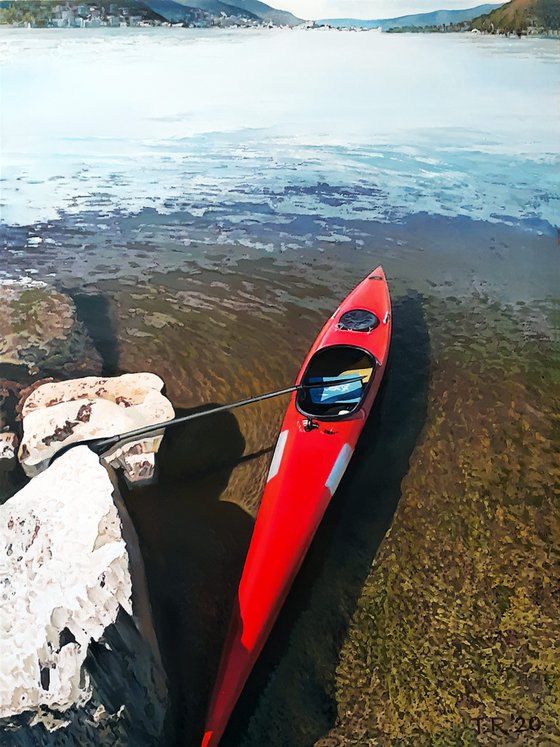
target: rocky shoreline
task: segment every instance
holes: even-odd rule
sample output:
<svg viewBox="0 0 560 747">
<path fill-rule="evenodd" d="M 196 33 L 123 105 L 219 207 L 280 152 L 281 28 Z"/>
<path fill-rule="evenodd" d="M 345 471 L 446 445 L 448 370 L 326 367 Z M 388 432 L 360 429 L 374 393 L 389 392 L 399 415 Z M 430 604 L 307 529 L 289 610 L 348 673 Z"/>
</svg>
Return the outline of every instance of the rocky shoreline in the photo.
<svg viewBox="0 0 560 747">
<path fill-rule="evenodd" d="M 112 435 L 173 418 L 174 409 L 162 393 L 163 381 L 152 373 L 129 374 L 111 378 L 91 376 L 58 381 L 39 379 L 24 387 L 24 382 L 54 369 L 66 373 L 70 359 L 75 370 L 99 369 L 100 360 L 77 318 L 72 300 L 42 282 L 3 283 L 0 363 L 21 381 L 3 380 L 0 387 L 0 472 L 6 475 L 22 469 L 31 480 L 0 506 L 0 580 L 2 597 L 0 675 L 0 729 L 10 736 L 10 745 L 97 745 L 101 743 L 146 745 L 160 742 L 170 701 L 157 642 L 138 539 L 119 490 L 113 467 L 121 467 L 127 484 L 146 484 L 154 477 L 155 455 L 162 441 L 162 434 L 126 444 L 102 460 L 85 446 L 76 446 L 48 466 L 48 461 L 69 444 Z"/>
<path fill-rule="evenodd" d="M 168 701 L 165 676 L 155 638 L 138 542 L 113 478 L 88 448 L 80 446 L 63 456 L 0 507 L 0 577 L 2 581 L 2 655 L 0 659 L 0 727 L 14 746 L 43 745 L 155 744 L 161 738 Z"/>
</svg>

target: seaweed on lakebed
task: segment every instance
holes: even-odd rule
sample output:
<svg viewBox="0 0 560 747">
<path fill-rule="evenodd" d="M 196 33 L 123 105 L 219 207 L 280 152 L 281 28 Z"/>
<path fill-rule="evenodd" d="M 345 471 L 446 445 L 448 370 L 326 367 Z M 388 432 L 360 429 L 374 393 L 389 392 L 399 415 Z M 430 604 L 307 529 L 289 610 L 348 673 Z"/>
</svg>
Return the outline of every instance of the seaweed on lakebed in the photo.
<svg viewBox="0 0 560 747">
<path fill-rule="evenodd" d="M 524 306 L 506 307 L 478 298 L 466 300 L 420 296 L 429 343 L 427 391 L 416 392 L 426 404 L 424 423 L 403 473 L 399 501 L 389 529 L 371 562 L 384 509 L 386 474 L 361 482 L 352 475 L 333 500 L 332 532 L 320 552 L 302 568 L 306 583 L 283 640 L 277 635 L 273 645 L 282 647 L 265 672 L 244 705 L 226 744 L 335 747 L 341 745 L 392 747 L 448 747 L 489 744 L 525 746 L 560 744 L 560 548 L 560 467 L 558 463 L 560 394 L 558 330 L 553 302 L 533 305 L 530 318 Z M 402 414 L 419 405 L 409 385 L 413 374 L 390 370 L 391 396 L 382 398 L 376 440 L 368 442 L 366 451 L 379 450 L 386 461 L 399 459 L 399 432 L 408 428 Z M 414 367 L 414 350 L 423 344 L 418 326 L 397 330 L 401 299 L 394 298 L 393 368 Z M 492 717 L 504 719 L 509 735 L 490 733 Z M 522 725 L 511 718 L 522 717 L 527 731 L 512 731 Z M 348 495 L 357 488 L 362 496 Z"/>
<path fill-rule="evenodd" d="M 479 301 L 466 303 L 432 300 L 424 304 L 433 347 L 427 421 L 412 458 L 392 527 L 382 544 L 361 593 L 340 654 L 335 686 L 338 719 L 330 734 L 318 743 L 436 746 L 483 744 L 488 737 L 511 744 L 560 744 L 560 477 L 558 425 L 560 352 L 554 338 L 526 326 L 524 313 Z M 502 718 L 510 736 L 488 734 L 491 717 Z M 516 734 L 517 716 L 539 727 Z"/>
</svg>

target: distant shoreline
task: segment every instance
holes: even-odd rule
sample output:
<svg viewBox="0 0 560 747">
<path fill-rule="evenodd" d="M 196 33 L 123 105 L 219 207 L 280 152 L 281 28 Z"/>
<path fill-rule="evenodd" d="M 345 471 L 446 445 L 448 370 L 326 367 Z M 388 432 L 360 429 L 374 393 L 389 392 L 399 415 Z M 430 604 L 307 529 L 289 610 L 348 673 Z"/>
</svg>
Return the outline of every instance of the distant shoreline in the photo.
<svg viewBox="0 0 560 747">
<path fill-rule="evenodd" d="M 52 26 L 33 26 L 29 25 L 0 23 L 0 30 L 9 29 L 44 31 L 107 31 L 119 33 L 136 32 L 141 30 L 154 29 L 196 31 L 287 31 L 323 32 L 368 33 L 388 35 L 452 35 L 512 38 L 548 39 L 556 41 L 560 40 L 560 30 L 551 30 L 545 33 L 501 33 L 472 30 L 441 30 L 432 28 L 398 29 L 384 31 L 377 28 L 355 27 L 309 26 L 303 24 L 296 26 L 277 26 L 266 24 L 259 25 L 221 26 L 192 26 L 180 24 L 170 24 L 127 26 L 62 27 Z"/>
</svg>

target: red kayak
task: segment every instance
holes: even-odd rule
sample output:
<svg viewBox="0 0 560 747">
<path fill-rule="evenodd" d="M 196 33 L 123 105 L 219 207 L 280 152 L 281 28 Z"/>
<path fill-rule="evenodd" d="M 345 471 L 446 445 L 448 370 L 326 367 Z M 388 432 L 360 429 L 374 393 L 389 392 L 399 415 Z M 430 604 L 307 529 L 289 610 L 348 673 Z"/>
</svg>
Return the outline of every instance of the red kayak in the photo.
<svg viewBox="0 0 560 747">
<path fill-rule="evenodd" d="M 202 746 L 209 747 L 218 744 L 241 692 L 277 617 L 329 503 L 347 467 L 376 396 L 385 370 L 391 335 L 391 309 L 387 282 L 382 268 L 378 267 L 355 288 L 326 323 L 308 354 L 296 381 L 299 388 L 292 395 L 277 443 L 247 556 L 210 706 Z"/>
</svg>

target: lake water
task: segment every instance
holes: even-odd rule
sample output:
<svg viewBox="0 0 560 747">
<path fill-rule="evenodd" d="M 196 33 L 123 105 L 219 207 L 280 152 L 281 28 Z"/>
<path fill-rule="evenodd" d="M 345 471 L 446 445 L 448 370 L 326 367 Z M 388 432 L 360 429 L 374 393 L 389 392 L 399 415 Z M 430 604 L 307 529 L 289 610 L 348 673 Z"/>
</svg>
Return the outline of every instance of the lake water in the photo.
<svg viewBox="0 0 560 747">
<path fill-rule="evenodd" d="M 364 744 L 364 739 L 417 739 L 410 743 L 453 745 L 477 735 L 472 713 L 512 714 L 507 690 L 489 676 L 499 662 L 528 715 L 538 699 L 547 739 L 557 735 L 552 685 L 542 660 L 538 685 L 523 668 L 529 644 L 508 630 L 508 650 L 463 657 L 464 676 L 476 684 L 478 694 L 455 692 L 448 661 L 439 656 L 458 627 L 450 611 L 461 605 L 477 651 L 492 651 L 504 623 L 503 588 L 534 601 L 536 577 L 559 555 L 552 539 L 559 510 L 558 442 L 560 305 L 560 45 L 557 40 L 285 30 L 0 30 L 1 221 L 0 280 L 30 277 L 69 295 L 106 373 L 147 369 L 161 374 L 177 409 L 234 399 L 288 384 L 326 316 L 368 270 L 382 262 L 391 282 L 395 323 L 391 370 L 378 412 L 319 535 L 298 583 L 224 741 L 232 745 Z M 284 405 L 279 402 L 251 408 L 201 433 L 171 436 L 161 459 L 172 477 L 125 497 L 142 540 L 160 644 L 174 695 L 173 735 L 196 744 L 233 593 Z M 541 595 L 533 641 L 552 656 L 558 601 Z M 75 376 L 70 363 L 39 368 L 39 375 Z M 448 698 L 431 701 L 430 714 L 421 714 L 422 698 L 431 698 L 429 682 Z M 411 641 L 431 641 L 430 653 L 410 659 Z M 438 598 L 440 628 L 428 621 Z M 9 377 L 29 381 L 24 365 Z M 449 580 L 454 567 L 466 576 Z M 505 541 L 522 533 L 523 543 Z"/>
<path fill-rule="evenodd" d="M 284 224 L 295 215 L 329 219 L 397 220 L 411 213 L 424 212 L 506 222 L 556 223 L 559 211 L 558 176 L 560 49 L 555 41 L 433 36 L 268 31 L 206 32 L 182 30 L 106 31 L 22 31 L 2 32 L 2 136 L 5 222 L 27 224 L 110 205 L 109 211 L 154 208 L 159 212 L 220 210 L 220 219 L 230 224 L 244 220 Z M 271 236 L 264 244 L 283 246 Z"/>
</svg>

